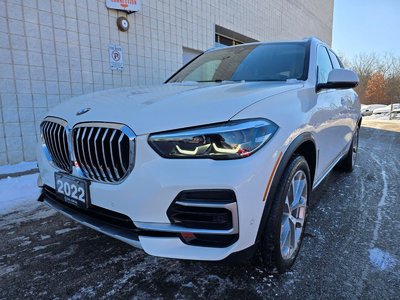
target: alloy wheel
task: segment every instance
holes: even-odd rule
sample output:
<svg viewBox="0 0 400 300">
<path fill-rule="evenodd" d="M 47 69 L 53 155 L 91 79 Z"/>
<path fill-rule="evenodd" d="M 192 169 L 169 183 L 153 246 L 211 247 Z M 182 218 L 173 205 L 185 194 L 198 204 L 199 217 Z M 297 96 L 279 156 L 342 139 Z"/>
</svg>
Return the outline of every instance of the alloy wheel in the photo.
<svg viewBox="0 0 400 300">
<path fill-rule="evenodd" d="M 299 246 L 302 233 L 304 228 L 307 208 L 308 194 L 308 184 L 306 175 L 303 170 L 298 170 L 293 177 L 286 196 L 283 211 L 281 225 L 280 244 L 281 254 L 284 259 L 290 259 L 294 257 Z"/>
</svg>

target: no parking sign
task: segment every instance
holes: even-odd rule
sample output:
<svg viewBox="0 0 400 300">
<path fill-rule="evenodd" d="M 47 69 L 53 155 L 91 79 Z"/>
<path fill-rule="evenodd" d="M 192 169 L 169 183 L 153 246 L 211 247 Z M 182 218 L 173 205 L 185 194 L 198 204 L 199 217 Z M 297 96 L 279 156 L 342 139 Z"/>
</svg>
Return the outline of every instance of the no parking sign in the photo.
<svg viewBox="0 0 400 300">
<path fill-rule="evenodd" d="M 113 70 L 117 70 L 122 71 L 124 65 L 123 64 L 123 51 L 121 47 L 117 45 L 109 45 L 109 49 L 110 69 Z"/>
</svg>

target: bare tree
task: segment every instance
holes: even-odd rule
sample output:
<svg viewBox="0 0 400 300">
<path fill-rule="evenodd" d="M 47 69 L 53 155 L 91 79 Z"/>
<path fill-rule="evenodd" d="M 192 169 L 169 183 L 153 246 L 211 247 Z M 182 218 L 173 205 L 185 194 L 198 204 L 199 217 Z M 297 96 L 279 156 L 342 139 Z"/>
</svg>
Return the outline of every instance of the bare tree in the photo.
<svg viewBox="0 0 400 300">
<path fill-rule="evenodd" d="M 376 103 L 388 104 L 393 103 L 400 102 L 400 56 L 397 56 L 391 53 L 387 53 L 381 56 L 380 56 L 375 53 L 365 54 L 367 53 L 362 53 L 355 56 L 352 60 L 348 60 L 342 55 L 340 55 L 342 61 L 344 61 L 345 66 L 351 69 L 357 73 L 360 79 L 360 82 L 356 90 L 362 103 L 366 103 L 372 101 L 371 97 L 366 98 L 366 92 L 368 87 L 368 83 L 375 74 L 383 74 L 384 80 L 384 93 L 385 97 L 381 99 L 375 99 Z"/>
<path fill-rule="evenodd" d="M 365 92 L 367 88 L 368 82 L 371 78 L 378 68 L 378 63 L 379 61 L 378 56 L 374 53 L 368 54 L 362 53 L 355 56 L 349 65 L 350 69 L 354 70 L 358 74 L 360 81 L 359 85 L 357 86 L 356 90 L 362 103 L 365 103 Z"/>
</svg>

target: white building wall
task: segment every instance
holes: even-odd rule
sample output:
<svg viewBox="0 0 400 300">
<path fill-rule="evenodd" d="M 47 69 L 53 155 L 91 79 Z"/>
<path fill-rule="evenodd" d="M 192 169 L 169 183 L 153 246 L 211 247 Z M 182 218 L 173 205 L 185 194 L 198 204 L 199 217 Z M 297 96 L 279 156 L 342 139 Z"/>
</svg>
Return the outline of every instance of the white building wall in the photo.
<svg viewBox="0 0 400 300">
<path fill-rule="evenodd" d="M 276 40 L 300 38 L 307 36 L 316 36 L 330 44 L 332 32 L 333 0 L 260 0 L 250 1 L 228 0 L 169 0 L 142 0 L 142 11 L 128 16 L 130 27 L 128 32 L 119 32 L 115 23 L 118 16 L 126 16 L 125 13 L 106 9 L 104 0 L 0 0 L 0 165 L 35 159 L 35 150 L 39 124 L 47 110 L 73 96 L 114 87 L 160 83 L 182 65 L 183 47 L 201 51 L 214 46 L 215 24 L 258 40 Z M 124 50 L 124 68 L 122 72 L 109 70 L 108 44 L 119 44 Z"/>
</svg>

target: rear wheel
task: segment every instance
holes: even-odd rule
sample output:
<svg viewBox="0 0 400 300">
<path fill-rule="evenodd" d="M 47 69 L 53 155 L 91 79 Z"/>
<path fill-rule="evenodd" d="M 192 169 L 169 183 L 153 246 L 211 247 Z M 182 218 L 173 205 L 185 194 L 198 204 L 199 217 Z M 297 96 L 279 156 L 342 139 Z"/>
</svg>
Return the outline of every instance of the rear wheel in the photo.
<svg viewBox="0 0 400 300">
<path fill-rule="evenodd" d="M 310 189 L 310 173 L 308 164 L 303 156 L 295 156 L 289 163 L 284 173 L 278 186 L 277 193 L 271 208 L 270 216 L 263 234 L 261 244 L 261 255 L 266 266 L 271 269 L 276 267 L 280 273 L 287 271 L 293 264 L 299 251 L 304 232 Z"/>
<path fill-rule="evenodd" d="M 338 169 L 345 172 L 352 172 L 355 166 L 357 160 L 358 152 L 359 131 L 358 127 L 353 136 L 352 142 L 349 150 L 345 157 L 338 163 Z"/>
</svg>

